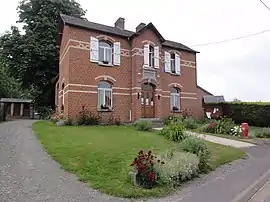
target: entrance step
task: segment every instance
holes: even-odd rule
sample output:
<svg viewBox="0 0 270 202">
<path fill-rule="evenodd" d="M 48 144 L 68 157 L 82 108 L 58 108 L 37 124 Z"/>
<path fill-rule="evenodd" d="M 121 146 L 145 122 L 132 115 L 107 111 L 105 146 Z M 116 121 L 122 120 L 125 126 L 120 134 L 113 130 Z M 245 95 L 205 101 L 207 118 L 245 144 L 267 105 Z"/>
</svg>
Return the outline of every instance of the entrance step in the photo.
<svg viewBox="0 0 270 202">
<path fill-rule="evenodd" d="M 152 123 L 152 127 L 155 128 L 160 128 L 164 127 L 164 124 L 162 119 L 158 118 L 141 118 L 137 120 L 142 120 L 151 121 Z"/>
</svg>

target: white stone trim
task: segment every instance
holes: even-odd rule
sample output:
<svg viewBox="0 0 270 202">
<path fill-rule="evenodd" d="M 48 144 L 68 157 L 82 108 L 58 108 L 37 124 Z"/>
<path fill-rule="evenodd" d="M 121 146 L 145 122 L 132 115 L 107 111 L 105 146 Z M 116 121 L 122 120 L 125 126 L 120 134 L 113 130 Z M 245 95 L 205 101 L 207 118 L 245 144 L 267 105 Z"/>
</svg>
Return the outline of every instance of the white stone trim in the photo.
<svg viewBox="0 0 270 202">
<path fill-rule="evenodd" d="M 59 63 L 60 65 L 68 52 L 69 52 L 70 48 L 74 48 L 77 49 L 90 51 L 90 42 L 81 41 L 72 39 L 69 39 L 62 53 L 59 58 Z M 134 48 L 130 51 L 131 50 L 121 48 L 120 52 L 121 54 L 121 56 L 128 57 L 132 57 L 137 55 L 139 56 L 143 56 L 143 49 L 141 48 Z M 185 60 L 181 59 L 181 66 L 184 67 L 196 68 L 196 62 L 192 61 Z M 164 63 L 164 55 L 160 56 L 161 62 Z M 70 45 L 70 42 L 78 43 L 75 45 Z M 149 42 L 149 40 L 145 40 L 142 42 Z M 136 52 L 132 54 L 131 54 L 134 50 Z M 178 51 L 173 51 L 176 52 L 181 53 Z M 150 43 L 153 44 L 155 46 L 153 42 Z M 161 50 L 160 53 L 161 55 Z"/>
<path fill-rule="evenodd" d="M 101 75 L 96 77 L 93 79 L 97 80 L 101 78 L 102 78 L 106 81 L 108 81 L 108 78 L 114 81 L 115 83 L 116 81 L 116 79 L 110 76 L 106 75 Z"/>
</svg>

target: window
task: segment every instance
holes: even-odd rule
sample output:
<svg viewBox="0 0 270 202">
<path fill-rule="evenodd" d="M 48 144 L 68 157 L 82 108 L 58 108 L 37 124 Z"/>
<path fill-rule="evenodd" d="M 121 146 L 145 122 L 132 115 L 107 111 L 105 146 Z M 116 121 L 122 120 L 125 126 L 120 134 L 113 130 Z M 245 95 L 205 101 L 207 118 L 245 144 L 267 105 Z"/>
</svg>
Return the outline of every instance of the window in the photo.
<svg viewBox="0 0 270 202">
<path fill-rule="evenodd" d="M 177 111 L 180 110 L 180 90 L 177 88 L 172 88 L 171 91 L 171 108 L 173 111 Z"/>
<path fill-rule="evenodd" d="M 112 45 L 104 41 L 99 41 L 99 61 L 105 64 L 112 64 Z"/>
<path fill-rule="evenodd" d="M 171 73 L 176 73 L 175 59 L 175 54 L 173 53 L 172 52 L 170 61 L 171 67 Z"/>
<path fill-rule="evenodd" d="M 154 59 L 155 61 L 154 52 L 154 47 L 153 46 L 149 46 L 149 67 L 154 67 Z"/>
<path fill-rule="evenodd" d="M 101 109 L 108 109 L 112 108 L 112 85 L 109 83 L 105 81 L 102 81 L 98 83 L 98 108 Z"/>
</svg>

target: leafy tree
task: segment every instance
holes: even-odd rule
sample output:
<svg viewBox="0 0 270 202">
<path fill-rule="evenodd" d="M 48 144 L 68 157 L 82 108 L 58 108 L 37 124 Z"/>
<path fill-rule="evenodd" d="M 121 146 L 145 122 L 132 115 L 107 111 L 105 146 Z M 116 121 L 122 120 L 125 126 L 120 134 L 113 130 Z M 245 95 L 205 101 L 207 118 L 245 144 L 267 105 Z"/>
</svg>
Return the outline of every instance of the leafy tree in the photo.
<svg viewBox="0 0 270 202">
<path fill-rule="evenodd" d="M 81 8 L 80 4 L 73 0 L 21 0 L 18 7 L 19 18 L 18 22 L 23 24 L 24 35 L 20 33 L 17 27 L 12 27 L 10 31 L 0 38 L 0 57 L 3 57 L 3 63 L 9 67 L 9 71 L 21 82 L 22 88 L 27 90 L 31 95 L 41 93 L 44 88 L 49 84 L 49 89 L 43 96 L 39 96 L 37 102 L 42 101 L 43 104 L 53 104 L 54 102 L 53 94 L 54 86 L 50 82 L 58 73 L 58 59 L 59 55 L 57 45 L 59 14 L 61 13 L 73 16 L 80 17 L 84 15 L 85 11 Z"/>
</svg>

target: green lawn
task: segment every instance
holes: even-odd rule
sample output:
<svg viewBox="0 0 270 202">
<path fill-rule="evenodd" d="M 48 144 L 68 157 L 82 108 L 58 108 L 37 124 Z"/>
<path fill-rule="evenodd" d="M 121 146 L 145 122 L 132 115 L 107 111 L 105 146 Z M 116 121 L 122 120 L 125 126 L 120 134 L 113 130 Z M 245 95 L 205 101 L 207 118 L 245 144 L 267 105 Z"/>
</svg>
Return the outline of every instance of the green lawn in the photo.
<svg viewBox="0 0 270 202">
<path fill-rule="evenodd" d="M 130 164 L 140 149 L 152 150 L 157 154 L 171 147 L 177 146 L 178 144 L 167 140 L 153 132 L 144 132 L 136 131 L 133 127 L 117 126 L 106 126 L 78 127 L 74 126 L 70 127 L 57 127 L 53 124 L 47 121 L 35 122 L 33 128 L 41 142 L 48 152 L 56 161 L 60 163 L 65 170 L 75 173 L 82 181 L 86 182 L 92 187 L 112 195 L 126 197 L 137 197 L 158 196 L 165 195 L 173 190 L 165 187 L 158 187 L 148 190 L 132 186 L 128 177 L 128 173 L 131 169 Z M 244 157 L 246 155 L 237 149 L 232 148 L 211 143 L 207 143 L 212 154 L 211 163 L 214 168 L 222 164 Z"/>
</svg>

